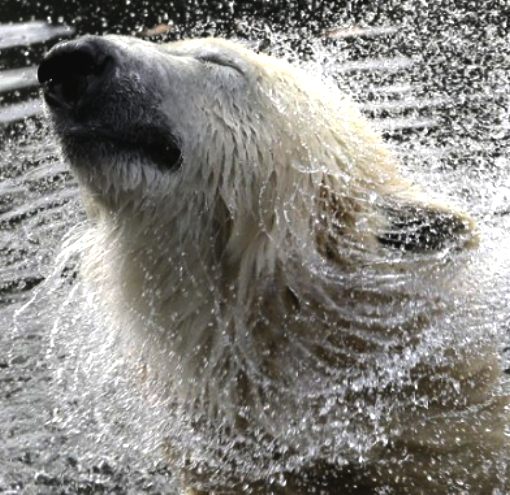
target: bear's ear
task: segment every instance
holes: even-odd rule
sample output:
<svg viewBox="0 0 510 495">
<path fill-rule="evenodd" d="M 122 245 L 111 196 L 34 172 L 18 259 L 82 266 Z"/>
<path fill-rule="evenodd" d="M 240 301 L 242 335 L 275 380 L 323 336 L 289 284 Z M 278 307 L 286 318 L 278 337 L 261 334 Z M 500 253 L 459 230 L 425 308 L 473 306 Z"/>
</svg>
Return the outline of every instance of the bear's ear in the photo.
<svg viewBox="0 0 510 495">
<path fill-rule="evenodd" d="M 383 229 L 378 233 L 377 238 L 380 243 L 386 246 L 408 252 L 420 252 L 437 251 L 447 248 L 460 250 L 476 246 L 478 239 L 476 225 L 473 219 L 466 214 L 441 205 L 431 205 L 418 202 L 414 203 L 406 199 L 398 200 L 392 199 L 381 208 L 387 220 Z"/>
</svg>

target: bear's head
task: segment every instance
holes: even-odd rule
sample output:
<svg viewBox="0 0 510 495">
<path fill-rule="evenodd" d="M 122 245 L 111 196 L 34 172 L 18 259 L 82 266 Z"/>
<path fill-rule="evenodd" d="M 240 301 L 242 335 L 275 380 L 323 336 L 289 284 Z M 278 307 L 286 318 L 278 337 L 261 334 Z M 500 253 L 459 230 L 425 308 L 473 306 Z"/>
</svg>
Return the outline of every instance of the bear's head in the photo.
<svg viewBox="0 0 510 495">
<path fill-rule="evenodd" d="M 191 40 L 159 45 L 121 36 L 87 37 L 53 47 L 39 68 L 39 77 L 64 153 L 72 164 L 88 200 L 90 215 L 130 222 L 141 214 L 152 218 L 160 230 L 166 228 L 197 240 L 199 233 L 215 237 L 214 247 L 234 258 L 242 258 L 252 239 L 262 236 L 270 237 L 275 245 L 283 246 L 290 236 L 307 245 L 312 237 L 322 257 L 345 263 L 349 257 L 342 245 L 355 247 L 354 251 L 426 251 L 470 245 L 474 239 L 473 224 L 467 216 L 428 200 L 399 175 L 392 155 L 349 100 L 337 90 L 278 59 L 254 53 L 240 45 L 220 39 Z"/>
<path fill-rule="evenodd" d="M 316 430 L 341 440 L 322 446 L 325 452 L 342 445 L 342 454 L 356 461 L 377 439 L 378 395 L 369 391 L 382 391 L 385 407 L 393 407 L 394 382 L 414 379 L 425 356 L 439 363 L 438 350 L 462 325 L 454 322 L 445 300 L 464 257 L 458 254 L 476 243 L 476 230 L 470 217 L 425 195 L 401 176 L 391 153 L 352 103 L 339 90 L 281 60 L 253 52 L 236 43 L 218 39 L 199 39 L 160 45 L 121 36 L 86 37 L 53 47 L 42 63 L 38 74 L 57 134 L 81 186 L 91 226 L 85 250 L 84 272 L 96 285 L 121 334 L 128 334 L 129 353 L 139 353 L 165 388 L 161 395 L 182 398 L 184 415 L 196 410 L 220 421 L 230 416 L 232 424 L 254 425 L 263 433 L 256 442 L 276 437 L 299 452 L 307 445 L 316 451 Z M 189 430 L 204 427 L 203 449 L 212 448 L 217 429 L 214 420 L 209 431 L 202 417 Z M 331 403 L 329 422 L 318 413 Z M 172 432 L 178 437 L 185 429 L 178 420 Z M 176 444 L 195 446 L 197 435 Z M 251 464 L 250 449 L 243 450 Z"/>
</svg>

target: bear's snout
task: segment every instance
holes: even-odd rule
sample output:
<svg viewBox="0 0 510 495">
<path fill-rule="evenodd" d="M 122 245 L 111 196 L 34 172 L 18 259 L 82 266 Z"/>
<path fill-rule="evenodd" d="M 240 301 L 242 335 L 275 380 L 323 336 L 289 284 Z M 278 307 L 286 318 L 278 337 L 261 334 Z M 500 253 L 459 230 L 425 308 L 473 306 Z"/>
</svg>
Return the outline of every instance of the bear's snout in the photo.
<svg viewBox="0 0 510 495">
<path fill-rule="evenodd" d="M 46 102 L 52 107 L 62 108 L 68 110 L 74 110 L 82 106 L 99 91 L 109 79 L 116 64 L 115 50 L 113 44 L 101 38 L 89 36 L 78 40 L 58 44 L 48 53 L 38 68 L 38 79 L 43 87 L 43 91 Z"/>
</svg>

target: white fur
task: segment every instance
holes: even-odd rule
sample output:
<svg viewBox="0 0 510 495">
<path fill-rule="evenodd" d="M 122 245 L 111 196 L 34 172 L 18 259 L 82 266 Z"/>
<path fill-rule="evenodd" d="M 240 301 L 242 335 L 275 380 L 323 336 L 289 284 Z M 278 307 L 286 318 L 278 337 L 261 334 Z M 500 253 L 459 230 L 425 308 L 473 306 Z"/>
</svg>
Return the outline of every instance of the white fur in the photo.
<svg viewBox="0 0 510 495">
<path fill-rule="evenodd" d="M 324 459 L 336 465 L 377 460 L 386 444 L 418 425 L 412 435 L 430 449 L 438 430 L 429 423 L 427 402 L 444 392 L 427 383 L 427 374 L 441 368 L 445 374 L 444 393 L 451 394 L 452 406 L 431 406 L 464 444 L 468 441 L 446 419 L 447 412 L 490 402 L 490 387 L 466 398 L 467 389 L 480 389 L 473 371 L 463 363 L 470 350 L 456 347 L 456 338 L 465 330 L 455 303 L 465 296 L 463 282 L 454 282 L 467 256 L 448 252 L 410 254 L 381 247 L 375 237 L 389 224 L 378 205 L 388 202 L 427 204 L 420 192 L 400 177 L 390 152 L 347 98 L 315 78 L 274 58 L 255 54 L 235 44 L 220 40 L 194 40 L 168 45 L 168 53 L 182 69 L 164 106 L 175 108 L 176 133 L 183 144 L 181 170 L 169 174 L 135 158 L 118 157 L 113 163 L 100 164 L 94 175 L 81 169 L 78 173 L 91 224 L 84 248 L 83 273 L 100 296 L 125 344 L 125 350 L 139 360 L 146 381 L 161 401 L 170 403 L 168 437 L 174 452 L 206 468 L 208 483 L 252 481 Z M 195 66 L 184 57 L 207 50 L 225 54 L 243 69 L 242 76 L 225 67 Z M 321 227 L 329 234 L 338 227 L 344 230 L 336 239 L 336 260 L 326 258 L 317 239 Z M 334 195 L 346 222 L 337 226 L 320 207 L 323 192 Z M 484 349 L 483 357 L 473 361 L 472 369 L 482 374 L 498 367 L 491 349 Z M 142 53 L 146 46 L 111 38 L 115 43 L 125 43 L 134 54 Z M 225 454 L 223 463 L 214 457 L 216 446 Z M 393 476 L 381 475 L 387 483 Z"/>
</svg>

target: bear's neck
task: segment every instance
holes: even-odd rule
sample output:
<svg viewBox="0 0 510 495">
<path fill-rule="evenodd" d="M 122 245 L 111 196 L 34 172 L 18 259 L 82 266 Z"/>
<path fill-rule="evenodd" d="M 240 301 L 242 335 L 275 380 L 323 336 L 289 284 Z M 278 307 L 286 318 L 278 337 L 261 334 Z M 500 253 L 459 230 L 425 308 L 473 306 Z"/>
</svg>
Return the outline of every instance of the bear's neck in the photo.
<svg viewBox="0 0 510 495">
<path fill-rule="evenodd" d="M 92 244 L 85 254 L 83 265 L 84 278 L 91 280 L 107 314 L 113 315 L 111 319 L 128 353 L 140 352 L 140 360 L 168 385 L 168 380 L 174 380 L 175 392 L 182 396 L 194 396 L 190 388 L 207 382 L 211 393 L 216 386 L 221 388 L 224 378 L 216 375 L 215 363 L 226 363 L 233 375 L 243 372 L 241 368 L 255 365 L 269 372 L 272 342 L 278 342 L 278 353 L 283 353 L 286 339 L 278 339 L 276 333 L 281 330 L 281 324 L 275 321 L 294 304 L 293 296 L 276 281 L 274 268 L 278 263 L 274 260 L 269 240 L 263 236 L 254 235 L 250 226 L 239 235 L 239 241 L 229 246 L 231 253 L 227 253 L 219 232 L 204 223 L 200 232 L 183 232 L 182 226 L 169 224 L 156 229 L 145 225 L 142 220 L 137 224 L 131 220 L 128 226 L 101 221 L 96 224 Z M 251 363 L 234 362 L 234 355 L 239 347 L 253 355 L 243 358 Z M 244 245 L 242 239 L 253 234 L 250 244 Z"/>
<path fill-rule="evenodd" d="M 122 223 L 116 219 L 106 216 L 96 221 L 92 243 L 85 255 L 84 266 L 85 278 L 99 284 L 98 292 L 105 294 L 106 299 L 111 298 L 117 312 L 137 315 L 144 320 L 144 326 L 149 319 L 163 331 L 181 342 L 184 336 L 198 335 L 206 325 L 209 333 L 225 324 L 225 318 L 235 318 L 228 311 L 236 313 L 241 308 L 247 308 L 271 285 L 278 262 L 270 239 L 256 230 L 255 222 L 245 221 L 242 230 L 233 235 L 226 225 L 220 225 L 206 218 L 201 222 L 197 218 L 192 226 L 177 221 L 155 224 L 143 218 L 129 218 L 129 222 Z"/>
<path fill-rule="evenodd" d="M 355 273 L 336 273 L 329 277 L 323 267 L 308 265 L 309 259 L 278 258 L 271 242 L 247 222 L 236 243 L 228 245 L 229 252 L 210 224 L 203 222 L 199 231 L 185 231 L 182 225 L 172 223 L 154 228 L 142 220 L 125 225 L 98 222 L 93 237 L 93 244 L 84 261 L 84 272 L 95 283 L 103 303 L 112 317 L 126 353 L 139 358 L 144 382 L 149 379 L 152 394 L 181 404 L 189 410 L 207 411 L 208 418 L 231 416 L 231 423 L 237 425 L 239 409 L 247 410 L 251 419 L 268 416 L 284 425 L 289 419 L 289 411 L 295 411 L 295 419 L 325 401 L 331 390 L 355 404 L 354 395 L 365 401 L 366 388 L 405 387 L 405 376 L 412 377 L 422 365 L 423 351 L 428 355 L 435 349 L 438 363 L 451 327 L 438 313 L 450 314 L 440 290 L 436 295 L 422 276 L 389 285 L 386 272 L 376 274 L 373 267 L 361 268 Z M 448 331 L 437 335 L 438 340 L 420 345 L 421 336 L 435 326 L 442 330 L 444 325 Z M 345 409 L 346 418 L 351 418 L 356 411 Z M 402 383 L 394 382 L 395 376 L 404 377 Z M 412 348 L 414 353 L 406 354 L 403 350 Z M 427 385 L 422 394 L 430 393 Z"/>
</svg>

